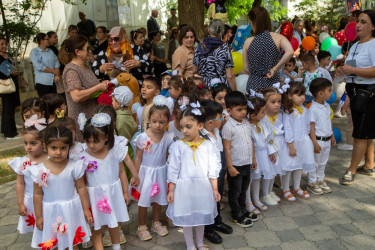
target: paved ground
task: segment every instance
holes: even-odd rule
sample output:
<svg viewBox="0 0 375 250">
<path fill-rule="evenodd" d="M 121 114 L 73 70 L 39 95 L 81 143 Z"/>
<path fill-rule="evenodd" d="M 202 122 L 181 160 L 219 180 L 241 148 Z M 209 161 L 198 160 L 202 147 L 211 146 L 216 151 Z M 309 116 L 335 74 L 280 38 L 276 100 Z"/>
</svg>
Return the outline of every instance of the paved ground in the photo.
<svg viewBox="0 0 375 250">
<path fill-rule="evenodd" d="M 230 235 L 222 235 L 224 240 L 222 245 L 208 245 L 213 249 L 323 249 L 375 249 L 375 182 L 373 177 L 357 175 L 355 184 L 349 188 L 338 184 L 338 178 L 342 175 L 349 163 L 351 154 L 347 151 L 339 151 L 334 147 L 327 168 L 327 181 L 333 190 L 331 194 L 319 196 L 312 195 L 310 200 L 299 200 L 293 204 L 282 201 L 280 205 L 270 208 L 251 228 L 243 229 L 231 224 L 229 216 L 229 206 L 224 200 L 225 208 L 222 213 L 225 222 L 234 227 L 234 233 Z M 0 249 L 30 249 L 31 235 L 19 235 L 16 231 L 16 226 L 18 219 L 15 188 L 15 181 L 0 186 Z M 168 236 L 161 238 L 152 233 L 154 238 L 148 242 L 141 242 L 135 236 L 137 224 L 137 204 L 132 204 L 129 209 L 131 221 L 122 227 L 127 237 L 127 243 L 122 245 L 122 249 L 185 249 L 183 234 L 176 229 L 171 229 Z M 342 130 L 347 119 L 337 119 L 333 122 Z M 281 193 L 281 189 L 276 189 L 277 194 Z M 305 176 L 302 184 L 306 184 Z"/>
</svg>

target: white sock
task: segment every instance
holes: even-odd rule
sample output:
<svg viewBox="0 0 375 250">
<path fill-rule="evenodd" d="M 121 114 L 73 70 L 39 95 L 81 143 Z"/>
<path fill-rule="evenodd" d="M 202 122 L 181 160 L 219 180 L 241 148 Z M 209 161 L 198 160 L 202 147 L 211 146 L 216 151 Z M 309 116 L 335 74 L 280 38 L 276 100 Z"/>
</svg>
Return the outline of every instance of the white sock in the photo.
<svg viewBox="0 0 375 250">
<path fill-rule="evenodd" d="M 293 171 L 293 186 L 294 190 L 296 190 L 300 188 L 301 176 L 301 170 L 297 170 Z"/>
<path fill-rule="evenodd" d="M 195 228 L 196 239 L 197 245 L 198 248 L 204 245 L 203 243 L 204 231 L 205 226 L 203 225 L 201 226 L 197 226 L 193 227 Z"/>
<path fill-rule="evenodd" d="M 262 182 L 262 192 L 263 196 L 265 196 L 269 194 L 269 184 L 272 180 L 273 179 L 269 179 L 267 180 L 263 179 Z"/>
<path fill-rule="evenodd" d="M 283 192 L 290 190 L 290 183 L 291 171 L 287 171 L 285 174 L 285 175 L 282 176 Z"/>
<path fill-rule="evenodd" d="M 269 185 L 269 190 L 268 188 L 270 194 L 272 192 L 275 179 L 274 177 L 272 180 L 271 178 Z"/>
<path fill-rule="evenodd" d="M 192 233 L 193 228 L 191 227 L 183 227 L 183 231 L 185 240 L 187 246 L 187 250 L 190 250 L 195 248 L 194 242 L 193 239 L 193 231 Z"/>
<path fill-rule="evenodd" d="M 251 196 L 253 201 L 255 202 L 259 200 L 260 184 L 260 179 L 254 179 L 252 180 L 251 189 Z"/>
<path fill-rule="evenodd" d="M 112 249 L 115 250 L 120 250 L 120 244 L 112 244 Z"/>
</svg>

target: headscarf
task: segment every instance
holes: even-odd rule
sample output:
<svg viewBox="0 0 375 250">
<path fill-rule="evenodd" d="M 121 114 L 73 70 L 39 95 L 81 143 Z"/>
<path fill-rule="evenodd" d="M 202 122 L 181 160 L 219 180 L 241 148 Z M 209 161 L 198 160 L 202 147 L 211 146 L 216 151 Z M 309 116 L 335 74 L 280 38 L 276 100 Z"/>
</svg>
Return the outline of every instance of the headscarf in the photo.
<svg viewBox="0 0 375 250">
<path fill-rule="evenodd" d="M 205 38 L 198 46 L 198 52 L 204 56 L 206 56 L 212 51 L 223 45 L 224 42 L 220 39 L 215 37 L 207 37 L 209 38 Z"/>
<path fill-rule="evenodd" d="M 115 60 L 118 61 L 125 62 L 126 60 L 133 59 L 133 52 L 131 46 L 129 42 L 128 37 L 124 28 L 117 26 L 115 27 L 114 27 L 110 30 L 109 35 L 115 35 L 119 37 L 120 41 L 120 50 L 117 51 L 113 49 L 109 43 L 107 50 L 107 54 L 108 62 L 111 62 Z"/>
</svg>

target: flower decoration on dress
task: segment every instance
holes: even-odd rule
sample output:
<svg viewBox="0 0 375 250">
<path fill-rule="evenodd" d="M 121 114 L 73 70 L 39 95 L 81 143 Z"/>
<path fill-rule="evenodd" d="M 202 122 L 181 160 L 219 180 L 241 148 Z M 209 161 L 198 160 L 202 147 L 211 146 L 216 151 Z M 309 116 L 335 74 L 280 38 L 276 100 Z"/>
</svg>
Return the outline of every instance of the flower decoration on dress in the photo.
<svg viewBox="0 0 375 250">
<path fill-rule="evenodd" d="M 290 85 L 288 84 L 290 81 L 288 77 L 285 81 L 285 84 L 281 86 L 281 83 L 280 82 L 273 84 L 273 88 L 277 90 L 280 94 L 283 94 L 287 92 L 287 91 L 290 87 Z"/>
<path fill-rule="evenodd" d="M 98 207 L 100 212 L 106 213 L 109 214 L 111 213 L 112 209 L 111 209 L 109 204 L 108 203 L 107 197 L 105 194 L 103 197 L 103 200 L 100 200 L 97 204 Z"/>
<path fill-rule="evenodd" d="M 86 166 L 85 172 L 90 172 L 92 173 L 98 168 L 97 161 L 90 161 L 86 160 L 85 156 L 82 156 L 81 158 Z"/>
<path fill-rule="evenodd" d="M 64 118 L 65 116 L 65 110 L 56 110 L 55 113 L 56 113 L 56 117 L 59 118 Z"/>
<path fill-rule="evenodd" d="M 83 239 L 82 238 L 87 235 L 86 234 L 85 232 L 82 232 L 82 228 L 83 227 L 79 226 L 76 231 L 76 233 L 74 237 L 73 244 L 74 245 L 78 244 L 82 242 L 83 242 Z"/>
<path fill-rule="evenodd" d="M 161 95 L 158 95 L 154 97 L 153 100 L 153 104 L 156 106 L 166 106 L 167 104 L 167 99 L 166 97 Z"/>
<path fill-rule="evenodd" d="M 247 106 L 251 109 L 254 110 L 254 107 L 251 101 L 248 100 L 247 102 Z"/>
<path fill-rule="evenodd" d="M 68 226 L 67 224 L 62 222 L 62 219 L 59 215 L 57 218 L 57 223 L 52 224 L 52 229 L 54 233 L 58 233 L 59 236 L 60 234 L 60 236 L 64 234 L 67 234 L 67 230 Z"/>
<path fill-rule="evenodd" d="M 132 195 L 135 200 L 139 200 L 140 196 L 140 193 L 134 188 L 132 188 L 131 191 L 131 197 Z"/>
<path fill-rule="evenodd" d="M 92 125 L 96 127 L 104 127 L 111 124 L 111 118 L 108 114 L 104 113 L 98 113 L 94 115 L 91 120 Z"/>
<path fill-rule="evenodd" d="M 26 120 L 24 124 L 25 128 L 29 128 L 29 127 L 33 126 L 39 131 L 41 131 L 45 129 L 46 127 L 46 119 L 44 118 L 38 119 L 38 118 L 37 114 L 35 114 L 30 117 L 30 118 Z"/>
<path fill-rule="evenodd" d="M 57 238 L 50 240 L 43 243 L 38 244 L 38 248 L 39 247 L 43 250 L 49 250 L 53 248 L 55 245 L 56 247 L 57 242 L 58 242 Z"/>
<path fill-rule="evenodd" d="M 80 113 L 78 117 L 78 120 L 77 120 L 79 127 L 80 130 L 83 131 L 87 121 L 87 119 L 84 113 Z"/>
<path fill-rule="evenodd" d="M 202 115 L 201 111 L 198 109 L 201 107 L 199 102 L 198 101 L 195 103 L 191 103 L 190 105 L 193 109 L 191 112 L 194 114 L 198 116 Z"/>
<path fill-rule="evenodd" d="M 152 143 L 149 139 L 145 142 L 144 147 L 144 151 L 150 154 L 151 152 L 152 147 Z"/>
<path fill-rule="evenodd" d="M 150 196 L 153 197 L 158 194 L 160 193 L 160 189 L 158 185 L 158 183 L 154 183 L 152 187 L 151 193 Z"/>
<path fill-rule="evenodd" d="M 35 219 L 34 214 L 29 215 L 28 213 L 27 218 L 28 219 L 25 219 L 26 224 L 27 222 L 27 226 L 31 226 L 35 227 Z"/>
<path fill-rule="evenodd" d="M 264 98 L 263 94 L 259 93 L 258 93 L 252 89 L 250 89 L 250 96 L 253 97 L 258 97 L 263 99 Z"/>
<path fill-rule="evenodd" d="M 49 181 L 47 180 L 50 173 L 50 170 L 46 169 L 48 170 L 39 169 L 39 174 L 37 176 L 37 180 L 35 181 L 40 187 L 45 186 L 43 187 L 48 188 L 47 182 Z"/>
<path fill-rule="evenodd" d="M 25 161 L 21 162 L 19 167 L 18 168 L 19 170 L 24 171 L 28 166 L 35 165 L 36 163 L 35 161 L 31 161 L 27 156 L 25 159 Z"/>
</svg>

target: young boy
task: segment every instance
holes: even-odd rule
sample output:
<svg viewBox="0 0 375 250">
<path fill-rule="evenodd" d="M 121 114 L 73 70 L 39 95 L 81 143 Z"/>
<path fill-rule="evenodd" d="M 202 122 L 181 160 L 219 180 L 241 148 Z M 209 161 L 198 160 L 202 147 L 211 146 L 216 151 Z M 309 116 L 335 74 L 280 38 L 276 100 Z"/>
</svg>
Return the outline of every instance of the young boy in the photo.
<svg viewBox="0 0 375 250">
<path fill-rule="evenodd" d="M 331 61 L 331 56 L 330 52 L 326 51 L 319 51 L 317 55 L 318 61 L 319 61 L 319 65 L 318 69 L 320 70 L 323 75 L 323 78 L 325 78 L 331 81 L 332 84 L 332 77 L 330 73 L 328 72 L 327 67 L 330 65 Z"/>
<path fill-rule="evenodd" d="M 202 136 L 206 139 L 211 141 L 216 147 L 218 155 L 220 153 L 222 167 L 219 174 L 218 183 L 218 190 L 222 198 L 224 187 L 224 181 L 226 172 L 225 165 L 225 158 L 222 141 L 219 129 L 224 119 L 222 115 L 223 110 L 222 106 L 218 103 L 214 101 L 210 100 L 203 100 L 199 103 L 205 108 L 205 112 L 207 121 L 204 125 L 204 128 L 200 131 Z M 220 213 L 220 202 L 217 202 L 217 208 L 218 214 L 215 218 L 214 224 L 205 226 L 205 237 L 210 241 L 215 244 L 222 244 L 222 238 L 215 230 L 219 231 L 226 234 L 230 234 L 233 232 L 233 228 L 223 223 Z"/>
<path fill-rule="evenodd" d="M 173 74 L 173 72 L 172 70 L 168 70 L 161 73 L 162 90 L 159 95 L 162 95 L 166 97 L 170 97 L 169 88 L 169 81 L 171 78 Z"/>
<path fill-rule="evenodd" d="M 228 172 L 227 178 L 229 191 L 228 192 L 228 201 L 231 208 L 232 221 L 241 227 L 249 227 L 253 225 L 252 221 L 256 221 L 257 217 L 255 214 L 247 212 L 245 203 L 246 197 L 246 192 L 250 183 L 250 168 L 256 169 L 256 165 L 254 147 L 251 137 L 251 130 L 250 123 L 245 119 L 247 114 L 247 99 L 240 91 L 233 91 L 225 96 L 226 107 L 229 115 L 228 120 L 225 124 L 222 130 L 223 144 Z"/>
<path fill-rule="evenodd" d="M 141 125 L 141 130 L 142 132 L 146 131 L 149 127 L 149 111 L 153 104 L 153 98 L 160 93 L 161 89 L 161 82 L 158 78 L 154 77 L 148 77 L 144 79 L 141 90 L 141 98 L 145 100 L 147 102 L 146 103 L 143 107 L 142 113 L 141 116 L 141 121 L 139 121 Z"/>
<path fill-rule="evenodd" d="M 328 79 L 322 78 L 317 78 L 311 81 L 310 91 L 315 98 L 309 109 L 310 115 L 310 137 L 314 146 L 315 160 L 316 164 L 315 171 L 308 173 L 308 185 L 307 189 L 314 194 L 320 195 L 324 193 L 330 193 L 331 190 L 324 180 L 325 174 L 325 168 L 328 161 L 331 146 L 336 146 L 336 141 L 332 131 L 332 125 L 330 117 L 331 115 L 330 105 L 324 101 L 329 100 L 332 94 L 332 84 Z"/>
<path fill-rule="evenodd" d="M 306 88 L 306 93 L 305 104 L 306 104 L 310 103 L 313 99 L 312 93 L 310 92 L 309 88 L 312 81 L 313 80 L 317 78 L 321 78 L 324 76 L 323 75 L 320 70 L 316 67 L 315 62 L 315 57 L 311 54 L 306 54 L 301 57 L 301 60 L 303 67 L 304 72 L 302 76 L 303 76 L 303 81 L 304 85 Z"/>
<path fill-rule="evenodd" d="M 293 58 L 291 58 L 284 66 L 284 68 L 282 72 L 280 77 L 283 78 L 284 83 L 286 79 L 293 80 L 295 80 L 296 79 L 298 74 L 296 73 L 298 72 L 294 71 L 296 67 L 296 60 Z"/>
</svg>

